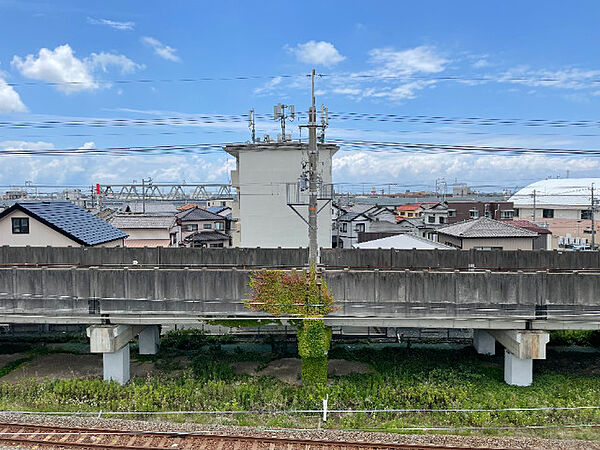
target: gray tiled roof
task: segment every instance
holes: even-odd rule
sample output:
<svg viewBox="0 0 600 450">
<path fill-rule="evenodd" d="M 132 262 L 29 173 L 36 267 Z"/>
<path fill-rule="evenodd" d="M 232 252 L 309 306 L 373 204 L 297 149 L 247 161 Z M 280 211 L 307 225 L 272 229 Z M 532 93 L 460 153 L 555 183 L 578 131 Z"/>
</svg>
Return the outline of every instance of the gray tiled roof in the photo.
<svg viewBox="0 0 600 450">
<path fill-rule="evenodd" d="M 438 229 L 438 233 L 463 238 L 486 238 L 509 237 L 536 237 L 537 233 L 499 221 L 484 217 L 474 220 L 470 220 L 461 222 L 445 227 Z"/>
<path fill-rule="evenodd" d="M 183 221 L 191 221 L 214 220 L 224 220 L 224 217 L 217 214 L 215 214 L 204 209 L 198 208 L 197 207 L 178 213 L 176 217 Z"/>
<path fill-rule="evenodd" d="M 91 246 L 127 237 L 128 235 L 111 225 L 76 205 L 70 202 L 19 202 L 0 214 L 0 218 L 17 209 L 22 211 L 37 219 L 43 223 L 64 235 L 83 245 Z"/>
<path fill-rule="evenodd" d="M 116 215 L 107 221 L 113 226 L 120 229 L 169 229 L 173 224 L 175 219 L 174 216 L 151 216 L 129 215 Z"/>
</svg>

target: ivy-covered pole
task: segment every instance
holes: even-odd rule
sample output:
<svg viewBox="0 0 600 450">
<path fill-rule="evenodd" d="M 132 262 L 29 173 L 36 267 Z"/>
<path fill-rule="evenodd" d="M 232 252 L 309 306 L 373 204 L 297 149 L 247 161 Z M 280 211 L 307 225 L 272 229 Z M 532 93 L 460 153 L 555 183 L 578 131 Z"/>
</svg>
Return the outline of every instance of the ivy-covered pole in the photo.
<svg viewBox="0 0 600 450">
<path fill-rule="evenodd" d="M 297 326 L 298 349 L 302 362 L 302 384 L 324 390 L 327 379 L 327 357 L 331 340 L 331 329 L 325 326 L 323 317 L 334 310 L 334 299 L 328 290 L 325 280 L 318 283 L 315 269 L 312 265 L 308 273 L 304 272 L 300 274 L 294 271 L 290 273 L 274 270 L 260 271 L 252 274 L 250 284 L 253 294 L 245 300 L 246 306 L 254 310 L 264 311 L 277 316 L 285 315 L 299 317 L 292 322 Z"/>
</svg>

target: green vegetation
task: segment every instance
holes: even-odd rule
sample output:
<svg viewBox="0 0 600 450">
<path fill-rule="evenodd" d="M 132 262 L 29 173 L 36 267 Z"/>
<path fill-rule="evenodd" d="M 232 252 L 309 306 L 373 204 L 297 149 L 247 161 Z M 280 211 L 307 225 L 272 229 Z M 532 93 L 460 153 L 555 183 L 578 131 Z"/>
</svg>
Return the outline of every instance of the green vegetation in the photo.
<svg viewBox="0 0 600 450">
<path fill-rule="evenodd" d="M 450 351 L 425 348 L 388 347 L 377 350 L 371 348 L 349 349 L 347 345 L 333 345 L 328 357 L 368 363 L 376 372 L 332 378 L 327 388 L 330 409 L 398 409 L 499 408 L 600 405 L 600 353 L 558 352 L 548 349 L 548 360 L 535 362 L 534 384 L 526 388 L 506 385 L 503 381 L 503 357 L 480 357 L 470 348 Z M 272 378 L 236 374 L 232 365 L 244 361 L 258 361 L 265 364 L 275 357 L 286 356 L 238 349 L 233 352 L 225 352 L 221 341 L 195 332 L 171 332 L 164 338 L 160 355 L 148 357 L 164 371 L 163 375 L 134 380 L 125 386 L 96 380 L 65 380 L 37 382 L 25 380 L 15 384 L 0 383 L 0 409 L 83 411 L 269 410 L 320 409 L 322 403 L 312 387 L 289 385 Z M 408 427 L 510 427 L 588 423 L 600 423 L 600 410 L 573 410 L 569 411 L 553 411 L 421 413 L 332 414 L 326 426 L 330 428 L 376 428 L 390 431 Z M 173 420 L 191 420 L 203 423 L 297 427 L 317 427 L 319 415 L 291 414 L 240 414 L 224 416 L 201 415 L 168 417 Z M 526 432 L 544 436 L 578 437 L 600 439 L 597 429 L 551 429 Z M 486 430 L 490 434 L 515 434 L 515 430 Z"/>
<path fill-rule="evenodd" d="M 293 271 L 289 273 L 283 271 L 271 270 L 259 271 L 252 274 L 249 286 L 254 293 L 244 301 L 247 307 L 254 310 L 267 312 L 275 316 L 283 315 L 301 318 L 293 321 L 298 331 L 298 342 L 299 354 L 302 360 L 302 380 L 305 386 L 315 388 L 314 394 L 323 398 L 327 377 L 327 354 L 329 349 L 331 337 L 331 330 L 325 327 L 323 317 L 334 310 L 334 299 L 329 291 L 325 280 L 318 280 L 315 268 L 311 266 L 309 273 Z"/>
<path fill-rule="evenodd" d="M 600 347 L 600 330 L 557 330 L 550 333 L 550 344 L 557 346 L 587 346 Z"/>
</svg>

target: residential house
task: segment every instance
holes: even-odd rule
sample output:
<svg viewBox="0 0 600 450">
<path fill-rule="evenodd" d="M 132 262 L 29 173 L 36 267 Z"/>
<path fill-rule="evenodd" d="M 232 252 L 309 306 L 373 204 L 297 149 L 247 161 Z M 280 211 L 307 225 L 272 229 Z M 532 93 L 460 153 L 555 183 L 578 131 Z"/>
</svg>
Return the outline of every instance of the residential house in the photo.
<svg viewBox="0 0 600 450">
<path fill-rule="evenodd" d="M 448 207 L 446 203 L 438 203 L 427 207 L 427 208 L 422 211 L 423 222 L 427 225 L 434 228 L 439 227 L 445 226 L 448 222 Z"/>
<path fill-rule="evenodd" d="M 374 220 L 366 213 L 348 212 L 339 217 L 337 220 L 337 229 L 334 234 L 333 239 L 335 246 L 339 248 L 351 248 L 354 244 L 358 243 L 358 238 L 359 234 L 368 231 L 370 223 Z"/>
<path fill-rule="evenodd" d="M 422 204 L 418 203 L 412 204 L 406 204 L 398 206 L 396 210 L 397 212 L 397 216 L 401 218 L 416 218 L 421 217 L 424 208 Z"/>
<path fill-rule="evenodd" d="M 58 202 L 19 202 L 0 213 L 0 245 L 19 246 L 42 246 L 65 247 L 69 246 L 80 247 L 122 247 L 127 234 L 71 202 L 56 201 Z"/>
<path fill-rule="evenodd" d="M 474 249 L 481 250 L 492 250 L 496 249 L 505 250 L 534 250 L 534 240 L 538 237 L 538 233 L 503 222 L 485 217 L 482 217 L 477 219 L 461 222 L 441 228 L 437 230 L 438 242 L 447 245 L 466 250 Z"/>
<path fill-rule="evenodd" d="M 547 228 L 538 225 L 532 222 L 525 220 L 520 219 L 507 221 L 505 223 L 538 233 L 538 237 L 534 241 L 533 250 L 550 250 L 558 248 L 558 244 L 557 239 L 554 238 L 551 230 Z"/>
<path fill-rule="evenodd" d="M 483 217 L 499 220 L 511 220 L 514 216 L 514 206 L 512 201 L 491 201 L 449 200 L 446 203 L 448 210 L 448 223 L 452 224 L 472 219 L 476 219 Z"/>
<path fill-rule="evenodd" d="M 171 230 L 171 246 L 229 247 L 231 246 L 230 237 L 226 232 L 226 226 L 227 218 L 198 207 L 195 207 L 179 213 L 175 215 L 175 223 Z"/>
<path fill-rule="evenodd" d="M 171 244 L 171 237 L 170 233 L 175 221 L 175 216 L 152 216 L 132 214 L 124 215 L 114 215 L 107 221 L 114 226 L 130 236 L 124 241 L 125 247 L 169 247 Z"/>
</svg>

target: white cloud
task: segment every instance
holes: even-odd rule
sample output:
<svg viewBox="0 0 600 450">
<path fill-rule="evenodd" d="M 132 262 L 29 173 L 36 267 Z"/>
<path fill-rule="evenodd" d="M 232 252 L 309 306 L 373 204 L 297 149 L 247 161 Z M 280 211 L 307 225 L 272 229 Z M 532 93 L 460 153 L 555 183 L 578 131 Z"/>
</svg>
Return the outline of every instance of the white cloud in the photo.
<svg viewBox="0 0 600 450">
<path fill-rule="evenodd" d="M 142 37 L 141 40 L 143 43 L 153 48 L 154 52 L 159 56 L 170 61 L 179 62 L 180 58 L 175 53 L 177 50 L 174 48 L 162 43 L 158 40 L 154 38 L 150 37 Z"/>
<path fill-rule="evenodd" d="M 335 182 L 343 182 L 363 180 L 380 180 L 391 181 L 399 179 L 408 184 L 425 180 L 433 180 L 440 177 L 467 179 L 479 179 L 482 173 L 494 172 L 494 179 L 501 184 L 504 179 L 528 179 L 535 178 L 544 179 L 549 175 L 569 170 L 573 176 L 590 176 L 600 168 L 600 161 L 593 158 L 555 158 L 537 154 L 528 154 L 516 156 L 494 155 L 464 155 L 407 153 L 383 154 L 361 151 L 354 152 L 340 152 L 333 158 L 333 174 Z"/>
<path fill-rule="evenodd" d="M 482 68 L 487 67 L 491 65 L 488 61 L 487 59 L 480 59 L 473 63 L 473 67 L 476 68 Z"/>
<path fill-rule="evenodd" d="M 253 93 L 256 95 L 263 95 L 272 93 L 275 89 L 276 87 L 280 85 L 282 81 L 282 77 L 278 76 L 270 80 L 261 87 L 257 88 L 254 89 Z"/>
<path fill-rule="evenodd" d="M 11 140 L 7 141 L 0 141 L 0 149 L 5 150 L 13 151 L 20 150 L 28 150 L 30 149 L 35 150 L 54 149 L 54 145 L 52 143 L 41 141 L 36 142 L 26 141 L 14 141 Z"/>
<path fill-rule="evenodd" d="M 19 95 L 12 86 L 8 85 L 4 79 L 0 78 L 0 113 L 21 112 L 27 111 L 27 108 L 21 100 Z"/>
<path fill-rule="evenodd" d="M 557 70 L 532 70 L 525 66 L 521 66 L 510 70 L 498 76 L 495 81 L 538 87 L 550 87 L 575 90 L 597 88 L 598 84 L 592 80 L 600 78 L 600 70 L 587 70 L 576 68 L 568 68 Z"/>
<path fill-rule="evenodd" d="M 417 91 L 436 85 L 435 80 L 411 80 L 411 78 L 444 71 L 449 60 L 442 56 L 434 47 L 426 46 L 420 46 L 403 50 L 396 50 L 390 47 L 373 49 L 369 52 L 369 62 L 373 67 L 368 70 L 351 74 L 347 76 L 333 77 L 332 82 L 334 86 L 333 92 L 339 94 L 346 95 L 358 100 L 366 98 L 383 99 L 394 102 L 415 98 Z"/>
<path fill-rule="evenodd" d="M 346 57 L 342 56 L 332 43 L 321 41 L 317 42 L 312 40 L 302 44 L 299 44 L 295 47 L 286 46 L 285 48 L 296 56 L 299 61 L 309 64 L 322 65 L 328 67 L 335 65 L 346 59 Z"/>
<path fill-rule="evenodd" d="M 60 90 L 67 93 L 85 90 L 90 90 L 97 89 L 99 86 L 94 79 L 87 65 L 75 56 L 70 46 L 67 43 L 52 50 L 45 48 L 40 49 L 37 59 L 33 54 L 28 55 L 23 59 L 18 56 L 13 56 L 12 64 L 24 77 L 55 83 L 59 83 L 57 87 Z"/>
<path fill-rule="evenodd" d="M 123 55 L 104 52 L 98 53 L 100 54 L 93 53 L 87 58 L 85 60 L 89 67 L 94 68 L 101 68 L 103 72 L 107 72 L 108 66 L 113 66 L 119 68 L 122 74 L 126 74 L 133 73 L 137 70 L 142 70 L 146 67 L 142 64 L 138 64 Z"/>
<path fill-rule="evenodd" d="M 376 66 L 372 74 L 380 77 L 404 75 L 410 75 L 418 73 L 438 73 L 444 70 L 448 60 L 439 55 L 433 47 L 425 46 L 421 46 L 409 49 L 397 51 L 390 47 L 386 48 L 373 49 L 369 53 L 371 63 Z"/>
<path fill-rule="evenodd" d="M 101 69 L 105 72 L 109 66 L 118 67 L 122 73 L 129 73 L 145 67 L 135 63 L 123 55 L 103 52 L 98 54 L 92 53 L 89 57 L 82 59 L 77 58 L 69 44 L 64 44 L 52 50 L 45 48 L 40 49 L 37 57 L 31 53 L 24 58 L 15 55 L 11 63 L 24 77 L 56 84 L 56 88 L 65 93 L 70 93 L 88 90 L 94 90 L 99 88 L 100 84 L 94 77 L 94 70 Z"/>
<path fill-rule="evenodd" d="M 123 22 L 106 19 L 96 19 L 88 17 L 87 19 L 88 23 L 95 25 L 101 25 L 108 26 L 114 29 L 123 31 L 124 30 L 128 31 L 133 30 L 135 26 L 135 22 L 129 21 Z"/>
</svg>

